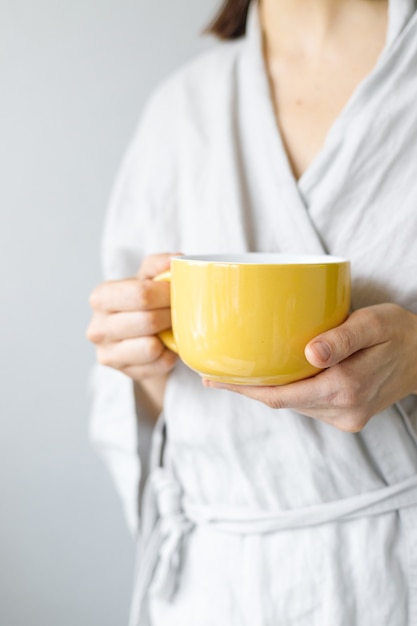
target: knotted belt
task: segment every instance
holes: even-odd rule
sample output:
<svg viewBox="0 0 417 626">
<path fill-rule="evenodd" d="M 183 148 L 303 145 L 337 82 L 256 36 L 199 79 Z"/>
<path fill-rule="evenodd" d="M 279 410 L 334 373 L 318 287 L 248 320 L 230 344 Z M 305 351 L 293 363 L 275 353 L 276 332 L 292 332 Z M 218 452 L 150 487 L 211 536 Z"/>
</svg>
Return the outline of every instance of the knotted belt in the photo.
<svg viewBox="0 0 417 626">
<path fill-rule="evenodd" d="M 290 510 L 268 511 L 238 508 L 214 508 L 190 502 L 187 498 L 182 497 L 181 489 L 171 470 L 159 466 L 151 474 L 148 482 L 147 505 L 151 507 L 152 513 L 142 530 L 141 555 L 135 588 L 130 626 L 140 626 L 148 624 L 145 605 L 148 594 L 156 594 L 168 600 L 173 598 L 177 586 L 181 568 L 181 558 L 184 541 L 195 525 L 208 525 L 216 531 L 241 534 L 268 533 L 313 526 L 330 522 L 348 520 L 371 515 L 375 515 L 411 506 L 417 505 L 417 474 L 398 483 L 355 496 L 323 504 Z"/>
</svg>

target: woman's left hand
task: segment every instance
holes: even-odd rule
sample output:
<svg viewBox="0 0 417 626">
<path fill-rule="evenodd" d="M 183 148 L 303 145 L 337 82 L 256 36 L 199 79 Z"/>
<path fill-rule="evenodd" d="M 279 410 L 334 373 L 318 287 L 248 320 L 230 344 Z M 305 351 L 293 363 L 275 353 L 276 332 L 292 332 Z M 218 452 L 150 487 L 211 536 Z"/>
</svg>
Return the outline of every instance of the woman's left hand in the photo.
<svg viewBox="0 0 417 626">
<path fill-rule="evenodd" d="M 309 362 L 318 368 L 326 368 L 314 377 L 286 385 L 265 387 L 222 384 L 204 380 L 204 386 L 230 390 L 260 401 L 272 408 L 291 408 L 307 416 L 319 419 L 344 431 L 359 432 L 373 416 L 407 395 L 417 392 L 417 315 L 395 304 L 386 303 L 356 310 L 343 324 L 314 338 L 305 348 L 305 354 Z"/>
</svg>

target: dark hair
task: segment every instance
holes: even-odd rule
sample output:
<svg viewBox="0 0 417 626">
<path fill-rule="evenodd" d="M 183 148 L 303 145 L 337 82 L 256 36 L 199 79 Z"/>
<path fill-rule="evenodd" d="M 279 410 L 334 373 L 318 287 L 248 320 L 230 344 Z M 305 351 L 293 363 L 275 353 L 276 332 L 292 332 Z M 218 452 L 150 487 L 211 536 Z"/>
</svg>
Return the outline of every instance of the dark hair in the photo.
<svg viewBox="0 0 417 626">
<path fill-rule="evenodd" d="M 246 31 L 246 23 L 250 0 L 224 0 L 223 5 L 214 19 L 207 27 L 204 32 L 208 34 L 212 34 L 221 39 L 229 40 L 236 39 L 243 36 Z"/>
</svg>

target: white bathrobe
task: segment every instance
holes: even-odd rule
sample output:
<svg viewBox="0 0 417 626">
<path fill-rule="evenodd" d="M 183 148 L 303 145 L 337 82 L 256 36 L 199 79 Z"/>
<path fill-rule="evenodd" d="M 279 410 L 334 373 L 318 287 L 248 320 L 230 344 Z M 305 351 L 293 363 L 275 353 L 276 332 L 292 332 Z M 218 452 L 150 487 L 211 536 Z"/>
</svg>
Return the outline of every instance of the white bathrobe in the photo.
<svg viewBox="0 0 417 626">
<path fill-rule="evenodd" d="M 107 461 L 122 497 L 129 525 L 139 537 L 131 626 L 417 626 L 417 397 L 410 397 L 373 418 L 360 434 L 346 433 L 290 410 L 273 410 L 257 402 L 224 391 L 204 389 L 198 376 L 180 362 L 170 376 L 163 415 L 155 432 L 151 478 L 140 508 L 140 487 L 148 472 L 146 429 L 140 427 L 130 379 L 104 366 L 96 368 L 91 437 Z M 236 42 L 220 44 L 163 83 L 150 100 L 120 172 L 107 219 L 103 245 L 104 277 L 114 279 L 134 275 L 146 254 L 165 251 L 196 253 L 266 251 L 331 253 L 352 259 L 354 309 L 391 300 L 417 313 L 417 15 L 413 0 L 390 0 L 387 43 L 372 73 L 360 84 L 330 130 L 321 151 L 298 182 L 294 179 L 275 120 L 262 55 L 257 9 L 252 6 L 246 37 Z"/>
</svg>

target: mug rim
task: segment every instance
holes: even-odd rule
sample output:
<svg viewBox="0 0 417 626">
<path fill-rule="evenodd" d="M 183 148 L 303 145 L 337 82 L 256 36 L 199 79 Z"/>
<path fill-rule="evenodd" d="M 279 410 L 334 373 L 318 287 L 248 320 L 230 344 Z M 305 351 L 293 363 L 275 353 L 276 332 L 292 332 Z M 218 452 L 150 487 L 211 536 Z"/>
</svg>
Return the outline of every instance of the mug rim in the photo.
<svg viewBox="0 0 417 626">
<path fill-rule="evenodd" d="M 351 262 L 347 258 L 328 254 L 282 253 L 247 252 L 243 253 L 192 254 L 173 256 L 172 260 L 199 264 L 203 265 L 207 264 L 230 265 L 325 265 L 347 263 Z"/>
</svg>

